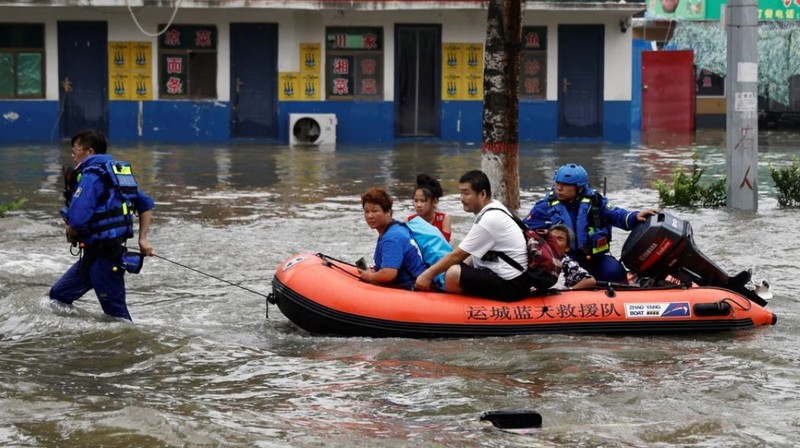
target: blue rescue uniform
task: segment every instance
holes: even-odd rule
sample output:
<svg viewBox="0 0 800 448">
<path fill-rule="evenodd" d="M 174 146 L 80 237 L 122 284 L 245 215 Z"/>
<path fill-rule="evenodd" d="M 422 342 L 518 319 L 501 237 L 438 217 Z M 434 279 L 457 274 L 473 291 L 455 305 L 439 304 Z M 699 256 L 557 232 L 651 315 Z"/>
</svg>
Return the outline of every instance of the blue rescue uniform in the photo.
<svg viewBox="0 0 800 448">
<path fill-rule="evenodd" d="M 125 245 L 127 239 L 133 237 L 133 212 L 142 213 L 154 208 L 154 201 L 136 188 L 135 183 L 119 185 L 110 169 L 122 173 L 126 170 L 130 174 L 128 164 L 113 164 L 109 154 L 99 154 L 86 158 L 75 170 L 76 181 L 71 188 L 72 192 L 69 206 L 63 216 L 78 235 L 77 239 L 82 245 L 82 256 L 53 286 L 49 293 L 51 299 L 70 305 L 90 290 L 94 289 L 103 310 L 108 315 L 132 320 L 127 308 L 124 278 L 125 270 L 122 266 L 121 259 L 126 250 Z"/>
<path fill-rule="evenodd" d="M 630 231 L 639 224 L 636 217 L 640 211 L 630 211 L 608 204 L 608 199 L 599 195 L 600 203 L 596 204 L 597 216 L 601 222 L 599 226 L 595 226 L 592 214 L 592 201 L 597 202 L 594 190 L 587 186 L 579 197 L 568 203 L 560 202 L 553 191 L 549 192 L 546 197 L 536 202 L 523 222 L 531 229 L 548 229 L 553 225 L 561 223 L 572 229 L 575 239 L 568 253 L 570 257 L 577 261 L 599 281 L 626 282 L 627 273 L 623 265 L 609 253 L 612 226 Z M 591 261 L 586 261 L 586 255 L 591 255 Z"/>
</svg>

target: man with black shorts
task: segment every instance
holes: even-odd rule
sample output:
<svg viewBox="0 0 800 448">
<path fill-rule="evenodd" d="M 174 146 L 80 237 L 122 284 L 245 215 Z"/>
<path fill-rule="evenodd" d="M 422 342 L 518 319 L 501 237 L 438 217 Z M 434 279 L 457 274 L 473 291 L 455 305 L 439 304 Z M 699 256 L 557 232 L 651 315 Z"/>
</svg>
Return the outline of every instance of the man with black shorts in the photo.
<svg viewBox="0 0 800 448">
<path fill-rule="evenodd" d="M 530 295 L 530 282 L 527 275 L 505 261 L 499 254 L 504 253 L 522 266 L 527 266 L 527 248 L 525 238 L 519 227 L 509 215 L 509 211 L 499 202 L 492 199 L 490 183 L 485 173 L 477 170 L 465 173 L 459 180 L 460 197 L 464 210 L 476 214 L 475 222 L 467 235 L 457 248 L 418 276 L 415 285 L 417 290 L 428 290 L 433 278 L 441 272 L 445 272 L 445 288 L 447 292 L 461 293 L 505 301 L 514 301 Z"/>
</svg>

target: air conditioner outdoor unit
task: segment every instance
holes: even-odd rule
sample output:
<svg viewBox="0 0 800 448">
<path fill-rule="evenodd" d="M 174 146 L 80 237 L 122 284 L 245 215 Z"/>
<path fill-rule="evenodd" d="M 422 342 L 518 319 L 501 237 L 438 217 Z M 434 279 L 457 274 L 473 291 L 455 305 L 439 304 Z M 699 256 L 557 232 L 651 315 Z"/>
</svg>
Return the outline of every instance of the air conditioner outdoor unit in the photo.
<svg viewBox="0 0 800 448">
<path fill-rule="evenodd" d="M 302 145 L 323 145 L 336 143 L 336 130 L 337 120 L 335 114 L 293 113 L 289 115 L 289 142 L 291 146 Z"/>
</svg>

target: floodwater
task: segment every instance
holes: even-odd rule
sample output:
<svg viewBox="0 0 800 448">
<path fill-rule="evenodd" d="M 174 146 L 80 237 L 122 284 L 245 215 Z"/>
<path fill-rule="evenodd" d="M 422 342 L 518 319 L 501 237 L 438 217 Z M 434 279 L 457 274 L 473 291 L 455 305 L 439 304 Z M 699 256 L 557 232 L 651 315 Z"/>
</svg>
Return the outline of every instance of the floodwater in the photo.
<svg viewBox="0 0 800 448">
<path fill-rule="evenodd" d="M 779 208 L 767 166 L 786 166 L 797 153 L 795 134 L 765 133 L 760 136 L 759 213 L 734 213 L 721 209 L 672 209 L 692 223 L 699 248 L 730 273 L 754 266 L 757 277 L 771 280 L 775 297 L 769 306 L 778 315 L 778 325 L 733 333 L 659 336 L 543 335 L 477 339 L 424 340 L 317 337 L 296 328 L 273 305 L 265 318 L 265 300 L 276 265 L 296 252 L 321 252 L 350 261 L 372 253 L 376 235 L 363 221 L 358 195 L 371 185 L 387 186 L 396 197 L 396 216 L 409 215 L 414 176 L 422 171 L 440 178 L 448 194 L 439 207 L 453 216 L 455 241 L 462 239 L 472 222 L 457 200 L 457 178 L 465 171 L 480 167 L 480 146 L 412 143 L 386 147 L 291 148 L 256 144 L 196 146 L 155 145 L 115 146 L 111 152 L 119 159 L 132 161 L 140 185 L 158 202 L 150 239 L 159 255 L 193 270 L 156 258 L 147 259 L 141 275 L 127 275 L 129 305 L 134 325 L 105 318 L 92 292 L 70 308 L 53 307 L 46 298 L 49 287 L 73 261 L 57 211 L 62 206 L 60 168 L 70 161 L 67 145 L 0 146 L 0 204 L 25 197 L 25 207 L 0 219 L 0 446 L 280 446 L 401 447 L 528 446 L 793 447 L 800 443 L 800 343 L 800 240 L 797 236 L 798 210 Z M 669 139 L 634 148 L 593 145 L 523 146 L 520 156 L 523 213 L 547 189 L 555 167 L 573 160 L 587 166 L 596 187 L 604 176 L 609 197 L 630 209 L 659 204 L 653 180 L 668 179 L 674 169 L 691 167 L 693 152 L 711 177 L 725 172 L 724 133 L 698 133 L 694 143 L 675 146 Z M 483 410 L 535 408 L 544 418 L 543 428 L 522 434 L 501 431 L 477 421 Z M 626 233 L 617 231 L 612 248 L 618 254 Z M 208 275 L 244 286 L 260 294 L 229 285 Z"/>
</svg>

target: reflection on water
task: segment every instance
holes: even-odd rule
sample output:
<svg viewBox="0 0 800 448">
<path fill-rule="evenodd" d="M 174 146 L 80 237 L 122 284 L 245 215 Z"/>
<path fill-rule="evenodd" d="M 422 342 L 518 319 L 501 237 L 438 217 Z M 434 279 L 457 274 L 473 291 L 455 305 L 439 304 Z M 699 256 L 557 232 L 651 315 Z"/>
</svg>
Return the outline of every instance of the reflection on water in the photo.
<svg viewBox="0 0 800 448">
<path fill-rule="evenodd" d="M 208 219 L 254 219 L 252 205 L 263 200 L 273 201 L 287 213 L 292 205 L 320 203 L 329 198 L 355 195 L 373 185 L 387 186 L 399 199 L 410 196 L 416 173 L 424 172 L 440 178 L 446 192 L 456 193 L 458 177 L 463 173 L 480 166 L 480 148 L 473 145 L 446 145 L 410 143 L 393 146 L 365 147 L 340 146 L 334 150 L 309 147 L 295 148 L 249 144 L 218 146 L 170 146 L 143 144 L 131 147 L 112 147 L 115 158 L 132 161 L 140 186 L 159 198 L 160 213 L 193 214 Z M 654 136 L 650 145 L 633 148 L 608 147 L 596 144 L 523 145 L 519 154 L 520 186 L 524 193 L 539 195 L 549 186 L 555 169 L 566 163 L 577 162 L 588 168 L 593 187 L 606 189 L 614 197 L 614 192 L 630 188 L 651 188 L 656 179 L 668 181 L 676 168 L 690 169 L 694 153 L 708 178 L 725 176 L 724 132 L 698 133 L 694 146 L 674 144 L 675 136 Z M 53 193 L 61 190 L 61 166 L 71 164 L 67 148 L 54 145 L 20 148 L 0 148 L 0 203 L 23 197 L 42 207 L 53 202 Z M 767 134 L 761 140 L 758 180 L 761 197 L 775 196 L 768 170 L 769 163 L 778 166 L 788 163 L 795 150 L 791 134 Z M 230 204 L 230 191 L 241 200 Z M 218 206 L 228 203 L 223 211 Z"/>
<path fill-rule="evenodd" d="M 759 213 L 730 213 L 722 209 L 681 209 L 672 211 L 691 221 L 699 248 L 731 273 L 752 266 L 773 282 L 777 326 L 733 334 L 658 336 L 549 335 L 444 341 L 313 337 L 294 327 L 273 307 L 265 320 L 263 297 L 158 259 L 147 259 L 142 275 L 127 276 L 133 326 L 104 318 L 94 295 L 87 295 L 72 308 L 52 308 L 45 298 L 50 285 L 72 263 L 56 211 L 61 205 L 61 165 L 71 162 L 67 146 L 0 147 L 0 204 L 21 197 L 29 200 L 24 209 L 0 219 L 0 436 L 2 446 L 349 446 L 795 446 L 799 441 L 795 407 L 799 396 L 800 279 L 800 240 L 795 239 L 797 210 L 778 209 L 767 166 L 785 166 L 796 153 L 794 134 L 767 133 L 760 136 Z M 394 212 L 401 218 L 412 211 L 411 194 L 416 174 L 423 171 L 441 179 L 447 194 L 439 206 L 452 215 L 455 241 L 468 231 L 472 218 L 463 212 L 455 190 L 461 173 L 481 166 L 479 146 L 411 143 L 391 147 L 338 146 L 335 151 L 250 144 L 197 146 L 143 145 L 111 148 L 117 158 L 131 161 L 140 184 L 157 202 L 151 239 L 159 255 L 267 295 L 275 265 L 295 252 L 324 252 L 350 261 L 372 252 L 376 236 L 363 221 L 358 195 L 371 185 L 386 185 L 397 198 Z M 691 167 L 693 153 L 710 176 L 725 173 L 724 131 L 698 134 L 693 144 L 678 144 L 670 137 L 653 138 L 636 148 L 595 145 L 527 145 L 520 150 L 522 213 L 547 190 L 556 167 L 574 161 L 587 167 L 595 187 L 605 186 L 615 203 L 633 208 L 658 204 L 653 181 L 668 180 L 674 169 Z M 482 410 L 531 407 L 544 414 L 544 428 L 526 436 L 501 432 L 477 423 Z M 619 231 L 611 247 L 618 253 L 625 235 Z"/>
</svg>

